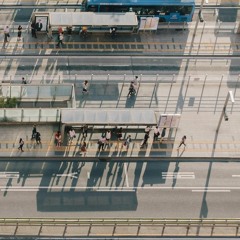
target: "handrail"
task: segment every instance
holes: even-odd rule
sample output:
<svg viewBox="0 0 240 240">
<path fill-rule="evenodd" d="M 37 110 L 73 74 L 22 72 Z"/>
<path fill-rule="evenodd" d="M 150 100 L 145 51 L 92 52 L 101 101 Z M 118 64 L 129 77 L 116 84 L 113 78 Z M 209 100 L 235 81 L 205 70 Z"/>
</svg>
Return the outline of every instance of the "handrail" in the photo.
<svg viewBox="0 0 240 240">
<path fill-rule="evenodd" d="M 164 219 L 158 218 L 0 218 L 0 225 L 15 224 L 21 225 L 26 225 L 26 224 L 30 225 L 35 224 L 46 225 L 44 224 L 51 225 L 81 225 L 85 224 L 96 225 L 110 225 L 108 224 L 120 225 L 172 225 L 170 226 L 189 225 L 193 226 L 199 225 L 203 226 L 204 225 L 226 225 L 224 226 L 240 225 L 240 218 L 205 219 L 199 218 L 190 219 L 180 218 L 181 219 L 173 218 L 168 218 Z"/>
</svg>

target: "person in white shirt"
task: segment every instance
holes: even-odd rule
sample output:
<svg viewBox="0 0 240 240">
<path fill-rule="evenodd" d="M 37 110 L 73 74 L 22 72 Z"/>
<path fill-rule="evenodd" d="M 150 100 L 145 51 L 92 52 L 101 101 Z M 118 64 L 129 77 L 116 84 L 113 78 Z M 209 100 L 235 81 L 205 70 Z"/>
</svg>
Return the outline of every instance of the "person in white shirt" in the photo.
<svg viewBox="0 0 240 240">
<path fill-rule="evenodd" d="M 4 45 L 7 41 L 8 43 L 8 38 L 11 36 L 9 34 L 10 30 L 8 26 L 7 25 L 4 29 Z"/>
<path fill-rule="evenodd" d="M 75 131 L 73 130 L 75 129 L 70 129 L 69 132 L 69 142 L 71 143 L 73 139 L 76 135 Z"/>
<path fill-rule="evenodd" d="M 106 133 L 106 140 L 105 147 L 108 146 L 109 148 L 109 142 L 111 138 L 111 132 L 109 129 Z"/>
</svg>

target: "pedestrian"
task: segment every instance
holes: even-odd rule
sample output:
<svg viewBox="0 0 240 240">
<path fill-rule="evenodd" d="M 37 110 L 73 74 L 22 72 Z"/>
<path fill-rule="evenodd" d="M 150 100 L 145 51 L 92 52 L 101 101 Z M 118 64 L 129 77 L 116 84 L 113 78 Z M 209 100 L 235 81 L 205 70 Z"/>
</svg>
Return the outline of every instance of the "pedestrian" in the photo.
<svg viewBox="0 0 240 240">
<path fill-rule="evenodd" d="M 145 133 L 149 134 L 152 128 L 150 126 L 146 126 L 145 131 L 144 129 Z"/>
<path fill-rule="evenodd" d="M 18 150 L 21 150 L 21 152 L 24 152 L 23 149 L 24 142 L 22 138 L 20 138 L 19 141 L 19 145 Z"/>
<path fill-rule="evenodd" d="M 22 28 L 21 25 L 19 25 L 18 30 L 18 36 L 17 40 L 20 41 L 21 39 L 22 32 Z"/>
<path fill-rule="evenodd" d="M 102 150 L 100 149 L 104 150 L 105 140 L 106 142 L 106 136 L 104 134 L 99 138 L 98 143 L 98 151 Z"/>
<path fill-rule="evenodd" d="M 133 81 L 131 81 L 128 94 L 127 97 L 132 96 L 136 94 L 135 86 Z"/>
<path fill-rule="evenodd" d="M 32 137 L 31 138 L 32 140 L 36 138 L 37 128 L 36 130 L 36 125 L 33 125 L 32 132 Z"/>
<path fill-rule="evenodd" d="M 60 131 L 57 131 L 56 135 L 55 133 L 55 143 L 57 147 L 61 146 L 62 141 L 62 137 Z"/>
<path fill-rule="evenodd" d="M 126 147 L 127 151 L 132 140 L 131 137 L 131 135 L 128 135 L 128 136 L 125 141 L 124 140 L 123 146 Z"/>
<path fill-rule="evenodd" d="M 48 39 L 51 39 L 49 40 L 53 39 L 52 33 L 52 29 L 51 25 L 49 25 L 47 33 Z"/>
<path fill-rule="evenodd" d="M 118 130 L 117 135 L 117 143 L 115 149 L 118 149 L 119 147 L 119 145 L 122 140 L 122 127 Z"/>
<path fill-rule="evenodd" d="M 75 139 L 76 135 L 75 130 L 71 128 L 69 131 L 68 136 L 69 134 L 69 142 L 72 143 L 74 137 Z"/>
<path fill-rule="evenodd" d="M 37 144 L 41 144 L 41 137 L 39 136 L 41 136 L 39 132 L 36 132 L 36 142 Z"/>
<path fill-rule="evenodd" d="M 162 143 L 162 141 L 163 141 L 166 134 L 166 128 L 163 128 L 162 133 L 161 131 L 160 143 Z"/>
<path fill-rule="evenodd" d="M 4 29 L 4 47 L 5 45 L 8 41 L 9 39 L 8 38 L 10 37 L 10 33 L 9 35 L 10 30 L 8 26 L 7 25 Z"/>
<path fill-rule="evenodd" d="M 106 142 L 105 147 L 108 146 L 108 147 L 111 145 L 109 145 L 111 137 L 111 131 L 109 130 L 107 130 L 106 135 Z"/>
<path fill-rule="evenodd" d="M 80 151 L 81 149 L 81 153 L 83 154 L 84 157 L 86 155 L 87 149 L 86 150 L 87 145 L 85 141 L 84 141 L 82 145 Z"/>
<path fill-rule="evenodd" d="M 59 33 L 58 38 L 58 42 L 56 46 L 59 47 L 60 47 L 61 44 L 61 48 L 63 44 L 63 40 L 64 38 L 63 33 Z"/>
<path fill-rule="evenodd" d="M 158 140 L 159 134 L 160 136 L 159 128 L 157 125 L 154 129 L 154 141 Z"/>
<path fill-rule="evenodd" d="M 117 31 L 116 27 L 111 27 L 109 31 L 112 38 L 114 38 L 116 35 L 116 29 Z"/>
<path fill-rule="evenodd" d="M 72 26 L 67 26 L 67 33 L 70 38 L 72 34 Z"/>
<path fill-rule="evenodd" d="M 186 140 L 186 136 L 184 135 L 181 140 L 180 145 L 179 143 L 178 150 L 183 144 L 185 149 L 186 145 L 186 142 L 185 144 Z"/>
<path fill-rule="evenodd" d="M 140 147 L 141 148 L 142 148 L 147 145 L 147 144 L 149 137 L 149 133 L 145 133 L 145 135 Z"/>
<path fill-rule="evenodd" d="M 22 84 L 27 84 L 27 82 L 23 76 L 22 79 Z"/>
<path fill-rule="evenodd" d="M 36 25 L 35 21 L 32 21 L 31 26 L 31 31 L 32 37 L 37 38 L 35 25 Z"/>
<path fill-rule="evenodd" d="M 84 139 L 86 139 L 88 131 L 88 125 L 84 125 L 82 128 L 82 134 Z"/>
<path fill-rule="evenodd" d="M 35 26 L 35 28 L 37 31 L 41 31 L 43 26 L 42 21 L 41 23 L 41 19 L 39 19 Z"/>
<path fill-rule="evenodd" d="M 63 29 L 60 25 L 58 28 L 58 34 L 63 34 Z"/>
<path fill-rule="evenodd" d="M 87 80 L 85 80 L 82 85 L 83 88 L 82 91 L 83 94 L 88 93 L 88 89 L 89 85 Z"/>
</svg>

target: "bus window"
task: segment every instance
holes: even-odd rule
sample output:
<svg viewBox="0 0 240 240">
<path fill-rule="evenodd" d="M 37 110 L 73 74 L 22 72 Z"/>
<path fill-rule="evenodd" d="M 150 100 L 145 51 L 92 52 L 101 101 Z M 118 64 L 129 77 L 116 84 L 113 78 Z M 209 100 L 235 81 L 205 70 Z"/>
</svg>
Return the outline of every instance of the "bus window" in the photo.
<svg viewBox="0 0 240 240">
<path fill-rule="evenodd" d="M 178 13 L 179 11 L 180 15 L 184 15 L 191 14 L 192 8 L 191 6 L 179 6 Z"/>
<path fill-rule="evenodd" d="M 97 6 L 93 5 L 89 5 L 91 6 L 88 6 L 88 11 L 91 12 L 98 12 L 98 10 Z"/>
</svg>

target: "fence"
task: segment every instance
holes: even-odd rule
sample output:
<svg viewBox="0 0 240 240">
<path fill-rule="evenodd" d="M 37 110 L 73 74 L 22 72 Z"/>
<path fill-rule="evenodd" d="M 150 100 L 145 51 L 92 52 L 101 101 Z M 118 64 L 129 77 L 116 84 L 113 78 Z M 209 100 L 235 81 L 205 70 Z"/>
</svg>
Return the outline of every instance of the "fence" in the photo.
<svg viewBox="0 0 240 240">
<path fill-rule="evenodd" d="M 133 218 L 129 219 L 119 218 L 96 218 L 92 219 L 82 218 L 1 218 L 0 221 L 1 236 L 6 235 L 16 236 L 21 234 L 27 236 L 79 236 L 83 237 L 90 236 L 136 236 L 182 236 L 212 236 L 233 236 L 239 236 L 240 219 L 165 219 Z"/>
</svg>

